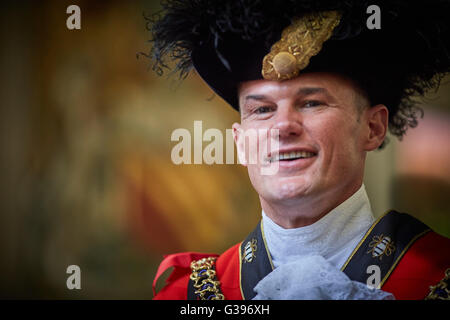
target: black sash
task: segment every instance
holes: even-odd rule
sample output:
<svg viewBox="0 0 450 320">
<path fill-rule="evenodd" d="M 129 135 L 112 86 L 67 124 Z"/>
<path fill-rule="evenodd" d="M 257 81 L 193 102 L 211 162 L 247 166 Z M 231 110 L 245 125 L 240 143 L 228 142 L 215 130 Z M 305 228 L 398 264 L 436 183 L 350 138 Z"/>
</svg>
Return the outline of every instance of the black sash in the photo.
<svg viewBox="0 0 450 320">
<path fill-rule="evenodd" d="M 252 290 L 262 278 L 263 278 L 274 269 L 271 257 L 265 240 L 262 220 L 256 228 L 241 244 L 239 249 L 240 263 L 240 281 L 241 293 L 244 300 L 250 300 L 257 294 Z"/>
<path fill-rule="evenodd" d="M 429 227 L 415 218 L 407 214 L 394 211 L 390 211 L 376 221 L 366 233 L 363 238 L 347 260 L 341 270 L 351 279 L 359 282 L 366 283 L 368 276 L 367 267 L 371 265 L 375 265 L 379 267 L 381 272 L 381 281 L 379 287 L 381 288 L 404 255 L 410 247 L 415 241 L 426 233 L 430 231 Z"/>
<path fill-rule="evenodd" d="M 410 215 L 393 211 L 389 211 L 381 217 L 371 226 L 345 263 L 341 269 L 349 278 L 366 284 L 367 280 L 370 275 L 366 269 L 371 265 L 377 265 L 381 272 L 381 281 L 379 287 L 381 288 L 406 252 L 415 241 L 426 233 L 430 231 L 429 227 Z M 243 298 L 247 300 L 254 298 L 256 294 L 253 289 L 261 279 L 273 270 L 272 260 L 265 241 L 263 226 L 261 221 L 256 228 L 241 244 L 239 249 L 240 265 L 240 285 Z M 188 287 L 188 299 L 197 299 L 193 293 L 192 280 Z"/>
</svg>

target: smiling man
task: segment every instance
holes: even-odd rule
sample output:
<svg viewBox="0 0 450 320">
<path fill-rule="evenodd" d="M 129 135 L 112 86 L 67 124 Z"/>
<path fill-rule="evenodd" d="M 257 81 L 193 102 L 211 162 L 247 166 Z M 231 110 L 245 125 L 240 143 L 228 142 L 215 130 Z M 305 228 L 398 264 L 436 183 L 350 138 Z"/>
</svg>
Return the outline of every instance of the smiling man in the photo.
<svg viewBox="0 0 450 320">
<path fill-rule="evenodd" d="M 438 86 L 440 78 L 450 71 L 449 47 L 443 40 L 449 36 L 448 20 L 445 15 L 448 5 L 436 0 L 423 9 L 406 2 L 379 1 L 378 6 L 384 12 L 382 29 L 367 29 L 367 4 L 363 1 L 346 1 L 343 5 L 324 1 L 251 1 L 185 1 L 166 1 L 164 15 L 152 23 L 154 68 L 162 72 L 168 54 L 177 61 L 176 69 L 184 76 L 192 66 L 211 88 L 241 114 L 241 121 L 232 125 L 240 162 L 247 167 L 251 183 L 261 199 L 262 221 L 246 239 L 220 255 L 203 254 L 190 252 L 168 255 L 160 265 L 155 280 L 169 267 L 175 267 L 166 285 L 154 299 L 449 299 L 448 278 L 450 274 L 450 240 L 437 234 L 408 214 L 390 211 L 375 221 L 363 183 L 366 153 L 382 147 L 388 129 L 399 137 L 416 124 L 418 110 L 409 98 L 414 94 L 423 94 L 426 89 Z M 276 146 L 254 162 L 249 161 L 251 151 L 246 144 L 246 134 L 252 130 L 269 132 L 257 137 L 257 153 L 276 132 Z M 277 166 L 271 174 L 262 174 L 263 166 Z"/>
<path fill-rule="evenodd" d="M 242 84 L 239 89 L 241 112 L 241 124 L 233 124 L 239 152 L 243 152 L 239 138 L 239 132 L 251 129 L 276 129 L 279 134 L 279 154 L 282 160 L 278 160 L 278 173 L 274 175 L 261 175 L 260 164 L 248 165 L 250 179 L 261 200 L 262 209 L 277 224 L 285 228 L 296 228 L 314 223 L 356 192 L 362 185 L 366 152 L 378 148 L 383 142 L 388 127 L 388 109 L 382 104 L 370 108 L 367 99 L 359 93 L 356 85 L 350 80 L 336 74 L 323 73 L 306 73 L 293 79 L 280 82 L 263 80 L 249 81 Z"/>
</svg>

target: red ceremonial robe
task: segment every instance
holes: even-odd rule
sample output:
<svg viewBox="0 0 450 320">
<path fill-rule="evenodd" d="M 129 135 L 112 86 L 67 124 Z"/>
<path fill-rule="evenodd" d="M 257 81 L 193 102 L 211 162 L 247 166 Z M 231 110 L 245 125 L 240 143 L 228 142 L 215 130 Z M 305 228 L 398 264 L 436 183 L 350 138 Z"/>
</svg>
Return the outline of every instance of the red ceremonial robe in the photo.
<svg viewBox="0 0 450 320">
<path fill-rule="evenodd" d="M 430 230 L 425 229 L 413 237 L 398 255 L 395 261 L 389 267 L 381 286 L 382 290 L 392 293 L 399 300 L 418 300 L 425 299 L 430 293 L 430 287 L 434 285 L 432 298 L 448 299 L 448 289 L 438 290 L 444 286 L 442 281 L 448 281 L 449 270 L 444 280 L 445 272 L 450 266 L 450 240 Z M 192 271 L 190 267 L 191 262 L 207 257 L 217 257 L 215 263 L 216 277 L 220 282 L 220 289 L 226 300 L 242 300 L 244 296 L 242 281 L 242 250 L 244 242 L 235 245 L 220 255 L 189 252 L 167 255 L 159 267 L 153 284 L 155 289 L 156 283 L 161 274 L 170 267 L 174 268 L 165 285 L 155 296 L 154 300 L 188 300 L 188 287 L 193 284 L 190 277 Z M 359 251 L 365 254 L 364 240 L 374 227 L 372 226 L 348 261 L 349 262 L 359 247 L 363 248 Z M 398 213 L 392 212 L 386 216 L 395 217 Z M 408 219 L 414 219 L 408 215 Z M 349 275 L 352 280 L 356 279 Z M 373 224 L 378 224 L 379 220 Z"/>
</svg>

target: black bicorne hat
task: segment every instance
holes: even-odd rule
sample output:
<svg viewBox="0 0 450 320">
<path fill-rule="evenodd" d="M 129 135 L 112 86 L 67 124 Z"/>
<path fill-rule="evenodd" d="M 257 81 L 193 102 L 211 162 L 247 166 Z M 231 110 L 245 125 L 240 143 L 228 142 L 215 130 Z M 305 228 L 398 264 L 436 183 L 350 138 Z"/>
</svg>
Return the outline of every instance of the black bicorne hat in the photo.
<svg viewBox="0 0 450 320">
<path fill-rule="evenodd" d="M 162 3 L 163 11 L 148 18 L 148 28 L 152 34 L 152 47 L 150 55 L 154 62 L 152 68 L 161 75 L 171 61 L 175 63 L 174 71 L 184 78 L 193 67 L 206 83 L 235 109 L 239 110 L 237 91 L 238 84 L 243 81 L 262 79 L 282 80 L 294 77 L 299 73 L 321 71 L 336 72 L 351 78 L 363 89 L 372 105 L 385 104 L 390 111 L 389 125 L 391 133 L 401 138 L 407 128 L 416 126 L 421 110 L 415 107 L 412 96 L 422 95 L 429 89 L 437 88 L 443 76 L 450 71 L 450 1 L 435 0 L 416 2 L 404 0 L 357 1 L 295 0 L 167 0 Z M 369 29 L 368 20 L 375 11 L 370 11 L 374 4 L 380 9 L 381 29 Z"/>
</svg>

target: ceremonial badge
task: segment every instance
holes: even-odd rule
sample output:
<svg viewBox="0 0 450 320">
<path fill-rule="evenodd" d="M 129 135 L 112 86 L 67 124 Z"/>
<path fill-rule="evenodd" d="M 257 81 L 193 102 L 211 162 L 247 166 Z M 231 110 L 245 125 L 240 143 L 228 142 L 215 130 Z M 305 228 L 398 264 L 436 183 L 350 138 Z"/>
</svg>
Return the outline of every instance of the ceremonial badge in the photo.
<svg viewBox="0 0 450 320">
<path fill-rule="evenodd" d="M 307 14 L 299 18 L 294 19 L 293 23 L 282 32 L 281 39 L 273 45 L 270 52 L 264 57 L 263 61 L 262 74 L 265 79 L 272 80 L 284 80 L 296 77 L 299 73 L 299 71 L 307 67 L 311 57 L 319 53 L 322 48 L 323 43 L 330 38 L 334 29 L 340 22 L 341 14 L 336 11 L 327 11 L 325 12 L 315 12 Z"/>
</svg>

